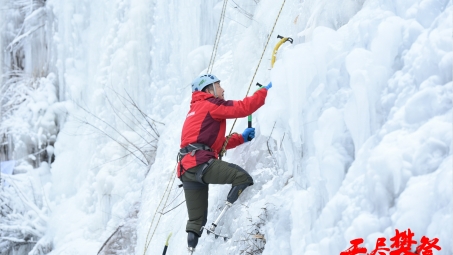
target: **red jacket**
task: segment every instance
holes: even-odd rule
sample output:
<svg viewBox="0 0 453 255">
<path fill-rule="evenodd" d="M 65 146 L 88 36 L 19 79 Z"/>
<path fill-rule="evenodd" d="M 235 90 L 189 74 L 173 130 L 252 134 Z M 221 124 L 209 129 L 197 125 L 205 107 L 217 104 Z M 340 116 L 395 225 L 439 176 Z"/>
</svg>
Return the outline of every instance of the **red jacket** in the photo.
<svg viewBox="0 0 453 255">
<path fill-rule="evenodd" d="M 190 144 L 199 143 L 209 146 L 213 152 L 201 150 L 197 151 L 194 156 L 190 154 L 185 155 L 178 166 L 177 174 L 178 178 L 188 169 L 204 163 L 208 161 L 212 158 L 217 158 L 226 139 L 225 135 L 226 129 L 226 119 L 240 118 L 245 117 L 253 113 L 265 103 L 265 99 L 267 95 L 267 89 L 260 89 L 251 96 L 239 101 L 232 100 L 224 101 L 226 100 L 216 98 L 211 94 L 199 91 L 193 92 L 190 109 L 187 115 L 182 131 L 180 148 L 183 148 Z M 231 149 L 245 142 L 241 134 L 233 134 L 227 144 L 226 149 Z"/>
</svg>

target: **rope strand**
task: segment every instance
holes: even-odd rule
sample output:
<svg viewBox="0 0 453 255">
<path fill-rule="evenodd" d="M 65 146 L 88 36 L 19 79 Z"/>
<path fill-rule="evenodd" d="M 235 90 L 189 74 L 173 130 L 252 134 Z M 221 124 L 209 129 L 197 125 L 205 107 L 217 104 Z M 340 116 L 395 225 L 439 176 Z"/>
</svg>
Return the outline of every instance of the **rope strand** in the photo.
<svg viewBox="0 0 453 255">
<path fill-rule="evenodd" d="M 176 165 L 175 168 L 172 172 L 170 181 L 169 181 L 162 197 L 154 214 L 145 240 L 146 240 L 145 247 L 143 255 L 145 255 L 151 241 L 159 223 L 161 218 L 162 214 L 160 215 L 153 232 L 149 240 L 148 241 L 149 234 L 153 225 L 154 220 L 157 213 L 161 204 L 165 197 L 169 188 L 174 182 L 176 176 L 174 173 L 175 169 L 176 171 Z M 171 189 L 168 193 L 167 198 L 164 204 L 164 209 L 168 199 L 169 195 L 170 197 Z"/>
<path fill-rule="evenodd" d="M 278 20 L 283 8 L 286 1 L 287 0 L 283 0 L 283 2 L 277 17 L 275 21 L 270 34 L 267 41 L 261 56 L 257 67 L 250 83 L 247 91 L 246 96 L 247 97 L 250 91 L 251 85 L 252 85 L 258 70 L 264 55 L 269 42 L 271 37 L 272 37 L 273 32 Z M 231 134 L 231 131 L 230 132 Z"/>
<path fill-rule="evenodd" d="M 212 71 L 217 50 L 221 35 L 223 30 L 223 26 L 225 15 L 226 8 L 228 0 L 224 0 L 224 2 L 223 6 L 219 23 L 217 31 L 213 49 L 210 60 L 209 65 L 207 71 L 207 73 L 210 73 Z"/>
<path fill-rule="evenodd" d="M 283 2 L 279 12 L 273 26 L 270 34 L 265 45 L 264 49 L 262 53 L 258 64 L 255 70 L 254 74 L 250 83 L 247 91 L 246 96 L 247 97 L 250 91 L 250 89 L 252 85 L 258 70 L 259 70 L 260 65 L 266 50 L 271 37 L 280 15 L 285 4 L 286 0 L 283 0 Z M 226 150 L 225 148 L 226 148 L 228 141 L 232 134 L 233 129 L 237 121 L 237 117 L 234 121 L 228 136 L 227 137 L 221 151 L 220 152 L 219 157 L 222 158 Z"/>
</svg>

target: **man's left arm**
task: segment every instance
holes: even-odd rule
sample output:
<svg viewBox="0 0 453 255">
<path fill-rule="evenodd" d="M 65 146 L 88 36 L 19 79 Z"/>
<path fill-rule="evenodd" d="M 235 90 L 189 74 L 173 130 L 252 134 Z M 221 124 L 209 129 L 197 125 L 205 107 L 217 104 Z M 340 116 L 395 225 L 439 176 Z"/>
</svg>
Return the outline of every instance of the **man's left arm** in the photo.
<svg viewBox="0 0 453 255">
<path fill-rule="evenodd" d="M 237 133 L 233 133 L 229 140 L 228 141 L 226 148 L 227 150 L 230 149 L 237 147 L 239 145 L 244 143 L 245 142 L 242 135 Z"/>
<path fill-rule="evenodd" d="M 251 127 L 252 128 L 246 128 L 242 134 L 234 133 L 230 138 L 228 141 L 226 148 L 226 149 L 230 149 L 235 147 L 241 144 L 252 140 L 255 136 L 255 128 Z"/>
</svg>

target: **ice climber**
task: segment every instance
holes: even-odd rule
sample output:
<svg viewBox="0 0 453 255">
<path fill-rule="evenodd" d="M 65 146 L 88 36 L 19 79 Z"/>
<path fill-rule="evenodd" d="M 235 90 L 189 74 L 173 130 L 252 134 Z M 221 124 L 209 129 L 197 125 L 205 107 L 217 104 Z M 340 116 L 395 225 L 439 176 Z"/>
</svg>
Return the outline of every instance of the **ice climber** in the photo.
<svg viewBox="0 0 453 255">
<path fill-rule="evenodd" d="M 192 98 L 190 108 L 183 126 L 181 138 L 181 147 L 178 157 L 179 161 L 177 175 L 183 183 L 187 209 L 189 218 L 186 227 L 188 235 L 188 244 L 189 250 L 194 250 L 203 231 L 203 227 L 207 222 L 208 196 L 209 184 L 233 184 L 227 196 L 227 204 L 231 205 L 247 187 L 253 185 L 253 179 L 246 171 L 237 165 L 219 160 L 219 154 L 226 139 L 225 135 L 226 129 L 226 119 L 239 118 L 248 116 L 264 105 L 268 90 L 272 87 L 272 83 L 257 91 L 251 96 L 239 101 L 224 99 L 224 90 L 220 85 L 220 80 L 212 74 L 205 74 L 195 79 L 192 84 Z M 254 138 L 255 128 L 246 128 L 242 134 L 234 133 L 227 142 L 226 149 L 231 149 Z"/>
</svg>

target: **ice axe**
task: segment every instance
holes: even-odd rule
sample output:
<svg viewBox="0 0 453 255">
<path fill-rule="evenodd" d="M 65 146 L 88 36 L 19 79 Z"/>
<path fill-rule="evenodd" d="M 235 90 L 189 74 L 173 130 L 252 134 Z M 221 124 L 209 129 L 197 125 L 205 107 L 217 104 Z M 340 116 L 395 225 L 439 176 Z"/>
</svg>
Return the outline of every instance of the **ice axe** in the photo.
<svg viewBox="0 0 453 255">
<path fill-rule="evenodd" d="M 274 48 L 272 55 L 271 64 L 271 68 L 273 68 L 274 64 L 275 63 L 277 54 L 279 47 L 287 41 L 288 41 L 292 44 L 293 43 L 293 39 L 289 37 L 285 37 L 278 35 L 277 38 L 280 39 L 281 39 L 276 45 Z"/>
<path fill-rule="evenodd" d="M 281 40 L 275 45 L 272 55 L 271 63 L 271 67 L 272 69 L 276 60 L 276 57 L 279 47 L 287 41 L 288 41 L 292 44 L 293 43 L 293 39 L 289 37 L 285 37 L 278 35 L 277 38 Z M 251 113 L 248 117 L 248 128 L 251 128 L 252 126 L 252 115 Z M 263 85 L 259 83 L 255 84 L 260 87 L 256 90 L 263 88 Z M 250 137 L 246 139 L 249 141 L 251 141 Z"/>
<path fill-rule="evenodd" d="M 251 113 L 248 117 L 248 128 L 252 128 L 252 115 Z M 256 86 L 260 87 L 256 90 L 262 89 L 260 88 L 263 88 L 263 85 L 257 82 L 256 85 Z M 247 140 L 250 141 L 251 141 L 251 138 L 247 137 Z"/>
</svg>

